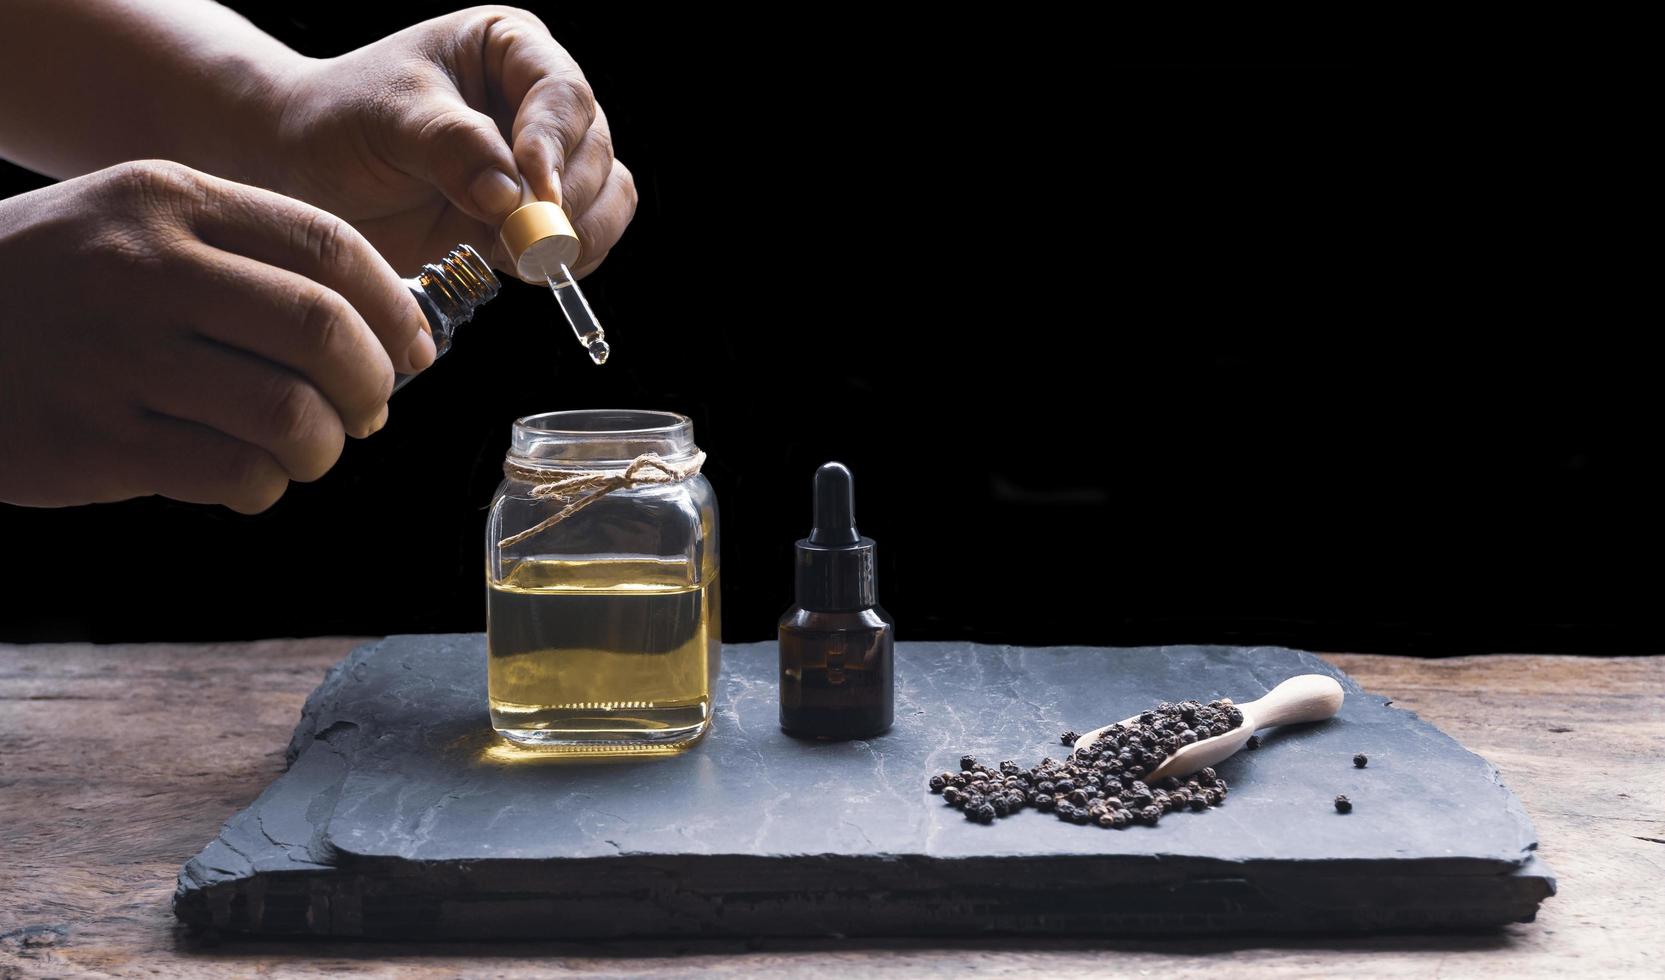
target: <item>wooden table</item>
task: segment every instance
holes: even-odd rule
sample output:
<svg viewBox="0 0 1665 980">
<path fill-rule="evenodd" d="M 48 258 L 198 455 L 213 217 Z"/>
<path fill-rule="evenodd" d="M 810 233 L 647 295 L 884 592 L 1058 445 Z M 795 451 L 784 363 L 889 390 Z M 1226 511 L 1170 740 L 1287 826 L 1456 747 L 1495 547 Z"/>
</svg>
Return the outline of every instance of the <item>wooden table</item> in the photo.
<svg viewBox="0 0 1665 980">
<path fill-rule="evenodd" d="M 1225 939 L 1179 942 L 971 940 L 960 943 L 836 941 L 649 945 L 420 945 L 336 941 L 297 943 L 231 941 L 209 947 L 177 930 L 169 905 L 177 869 L 281 771 L 282 751 L 305 696 L 357 640 L 322 638 L 211 645 L 0 645 L 0 976 L 254 975 L 517 976 L 578 971 L 620 976 L 747 975 L 1092 975 L 1143 971 L 1160 978 L 1209 975 L 1529 976 L 1665 973 L 1665 658 L 1473 657 L 1434 661 L 1357 654 L 1327 657 L 1362 683 L 1425 717 L 1497 765 L 1538 825 L 1543 856 L 1560 877 L 1560 895 L 1547 900 L 1537 921 L 1478 936 L 1400 936 L 1359 939 Z"/>
</svg>

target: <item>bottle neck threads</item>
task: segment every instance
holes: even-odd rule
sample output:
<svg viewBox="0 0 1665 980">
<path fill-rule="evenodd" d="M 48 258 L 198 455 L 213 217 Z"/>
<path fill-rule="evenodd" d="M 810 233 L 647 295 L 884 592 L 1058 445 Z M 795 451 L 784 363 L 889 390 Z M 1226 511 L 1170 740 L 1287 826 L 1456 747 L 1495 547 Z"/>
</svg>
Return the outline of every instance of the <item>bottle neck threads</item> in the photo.
<svg viewBox="0 0 1665 980">
<path fill-rule="evenodd" d="M 471 319 L 476 308 L 496 296 L 501 285 L 489 264 L 472 246 L 464 244 L 457 247 L 436 263 L 426 264 L 415 278 L 408 281 L 419 298 L 425 298 L 432 309 L 424 309 L 433 328 L 436 353 L 443 354 L 450 344 L 455 327 Z"/>
</svg>

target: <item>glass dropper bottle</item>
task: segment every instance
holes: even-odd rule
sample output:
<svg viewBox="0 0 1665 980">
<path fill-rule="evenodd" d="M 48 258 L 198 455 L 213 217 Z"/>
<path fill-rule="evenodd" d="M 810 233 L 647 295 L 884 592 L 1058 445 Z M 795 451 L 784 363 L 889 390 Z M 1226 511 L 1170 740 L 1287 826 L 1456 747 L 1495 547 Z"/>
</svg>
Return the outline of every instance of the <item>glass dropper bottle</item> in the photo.
<svg viewBox="0 0 1665 980">
<path fill-rule="evenodd" d="M 561 205 L 537 200 L 523 179 L 521 185 L 522 204 L 503 221 L 500 237 L 517 274 L 526 281 L 547 283 L 574 333 L 596 365 L 605 363 L 611 351 L 601 327 L 569 268 L 580 256 L 580 242 Z"/>
<path fill-rule="evenodd" d="M 561 206 L 536 200 L 522 181 L 522 205 L 512 212 L 500 228 L 500 239 L 520 278 L 547 282 L 575 335 L 596 365 L 604 364 L 611 353 L 603 330 L 569 268 L 578 258 L 581 243 Z M 425 265 L 421 273 L 403 282 L 412 292 L 432 328 L 437 359 L 448 351 L 456 327 L 471 318 L 476 307 L 497 295 L 501 285 L 489 264 L 471 245 L 460 244 L 437 263 Z M 415 375 L 396 375 L 394 392 L 409 382 Z"/>
<path fill-rule="evenodd" d="M 426 264 L 418 275 L 402 281 L 413 295 L 432 329 L 436 360 L 449 350 L 456 327 L 470 319 L 477 307 L 497 295 L 501 284 L 487 261 L 470 245 L 460 244 L 437 263 Z M 413 374 L 397 374 L 393 390 L 397 391 L 417 375 Z"/>
</svg>

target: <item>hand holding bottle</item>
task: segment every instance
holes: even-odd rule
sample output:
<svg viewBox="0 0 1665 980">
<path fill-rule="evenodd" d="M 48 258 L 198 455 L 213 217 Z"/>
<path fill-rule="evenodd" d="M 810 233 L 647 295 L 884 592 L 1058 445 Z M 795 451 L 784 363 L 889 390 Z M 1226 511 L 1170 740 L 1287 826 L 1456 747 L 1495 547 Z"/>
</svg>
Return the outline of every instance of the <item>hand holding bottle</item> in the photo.
<svg viewBox="0 0 1665 980">
<path fill-rule="evenodd" d="M 393 269 L 359 233 L 342 220 L 302 202 L 163 162 L 141 161 L 110 168 L 0 202 L 0 267 L 5 273 L 8 307 L 0 326 L 0 501 L 49 507 L 156 494 L 256 513 L 276 502 L 291 480 L 314 480 L 335 464 L 347 435 L 366 436 L 384 424 L 395 373 L 422 369 L 436 356 L 422 312 Z"/>
</svg>

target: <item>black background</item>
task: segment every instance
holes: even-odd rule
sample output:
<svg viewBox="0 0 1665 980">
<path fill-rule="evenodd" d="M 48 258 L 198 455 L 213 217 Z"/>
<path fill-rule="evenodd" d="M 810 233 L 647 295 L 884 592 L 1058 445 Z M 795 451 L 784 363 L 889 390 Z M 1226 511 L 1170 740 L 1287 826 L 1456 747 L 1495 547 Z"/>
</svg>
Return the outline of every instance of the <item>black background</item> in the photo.
<svg viewBox="0 0 1665 980">
<path fill-rule="evenodd" d="M 1248 48 L 1094 30 L 1063 18 L 991 23 L 891 13 L 797 21 L 679 7 L 677 11 L 535 5 L 589 75 L 642 196 L 632 229 L 585 287 L 615 346 L 608 366 L 590 366 L 546 293 L 515 282 L 467 327 L 446 359 L 394 399 L 388 428 L 348 450 L 334 471 L 255 518 L 155 499 L 56 512 L 0 507 L 9 583 L 0 604 L 0 639 L 123 641 L 482 629 L 483 520 L 515 416 L 574 407 L 656 407 L 690 414 L 722 507 L 726 640 L 766 640 L 791 597 L 791 542 L 808 529 L 810 474 L 828 458 L 855 470 L 861 528 L 880 542 L 881 592 L 904 637 L 1019 643 L 1277 642 L 1317 648 L 1445 653 L 1478 651 L 1645 652 L 1658 588 L 1656 366 L 1634 335 L 1651 325 L 1615 298 L 1623 267 L 1596 268 L 1607 240 L 1582 224 L 1586 211 L 1614 214 L 1590 111 L 1571 81 L 1545 69 L 1467 69 L 1345 57 L 1305 44 Z M 340 53 L 447 8 L 407 4 L 396 14 L 303 3 L 241 10 L 301 51 Z M 7 195 L 42 183 L 14 168 L 0 174 Z"/>
</svg>

